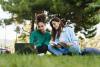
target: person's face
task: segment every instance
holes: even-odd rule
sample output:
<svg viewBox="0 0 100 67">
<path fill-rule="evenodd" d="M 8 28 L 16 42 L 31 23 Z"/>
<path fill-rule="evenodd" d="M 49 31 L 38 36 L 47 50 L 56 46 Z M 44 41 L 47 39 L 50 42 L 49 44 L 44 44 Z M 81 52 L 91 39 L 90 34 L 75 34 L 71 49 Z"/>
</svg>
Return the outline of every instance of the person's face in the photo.
<svg viewBox="0 0 100 67">
<path fill-rule="evenodd" d="M 39 22 L 38 25 L 38 30 L 43 33 L 45 32 L 45 24 L 43 22 Z"/>
<path fill-rule="evenodd" d="M 60 22 L 52 21 L 52 23 L 53 27 L 57 30 L 59 28 Z"/>
</svg>

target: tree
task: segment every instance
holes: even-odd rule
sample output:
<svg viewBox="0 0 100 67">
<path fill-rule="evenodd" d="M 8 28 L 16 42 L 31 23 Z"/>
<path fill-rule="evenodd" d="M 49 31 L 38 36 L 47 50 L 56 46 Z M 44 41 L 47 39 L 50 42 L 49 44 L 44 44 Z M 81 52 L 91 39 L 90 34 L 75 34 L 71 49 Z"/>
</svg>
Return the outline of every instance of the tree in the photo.
<svg viewBox="0 0 100 67">
<path fill-rule="evenodd" d="M 69 19 L 74 23 L 76 23 L 76 31 L 82 30 L 80 29 L 83 28 L 87 31 L 88 31 L 87 29 L 91 28 L 98 23 L 100 19 L 99 20 L 98 15 L 100 12 L 100 6 L 98 6 L 100 3 L 100 1 L 98 0 L 12 0 L 4 1 L 6 0 L 1 0 L 1 2 L 0 2 L 2 6 L 2 8 L 6 11 L 8 11 L 14 15 L 15 14 L 19 15 L 18 16 L 17 19 L 24 19 L 33 20 L 34 23 L 35 18 L 35 14 L 37 13 L 45 10 L 49 12 L 49 14 L 55 14 L 59 16 L 60 18 L 64 18 L 68 20 Z"/>
<path fill-rule="evenodd" d="M 91 38 L 92 36 L 92 32 L 94 37 L 95 32 L 94 34 L 95 30 L 96 32 L 96 27 L 95 29 L 93 28 L 92 27 L 97 24 L 98 24 L 100 20 L 98 16 L 100 16 L 100 4 L 99 6 L 100 2 L 99 0 L 53 0 L 54 3 L 52 7 L 51 12 L 53 12 L 57 13 L 62 18 L 70 19 L 72 22 L 76 23 L 76 29 L 75 27 L 76 32 L 80 30 L 82 29 L 80 28 L 84 28 L 86 30 L 84 31 L 90 32 L 88 29 L 90 28 L 91 30 Z M 86 37 L 89 37 L 89 35 L 86 35 Z M 52 10 L 53 8 L 53 11 Z"/>
<path fill-rule="evenodd" d="M 49 2 L 50 4 L 50 0 L 6 0 L 8 1 L 4 0 L 0 0 L 2 1 L 0 2 L 4 11 L 10 11 L 8 12 L 13 14 L 11 15 L 15 15 L 16 13 L 17 17 L 15 18 L 18 22 L 19 20 L 19 23 L 21 23 L 23 19 L 30 20 L 32 20 L 33 25 L 34 25 L 35 17 L 35 13 L 41 11 L 48 9 L 49 9 L 49 4 L 50 6 Z M 13 19 L 13 18 L 12 17 L 12 19 Z M 33 27 L 34 29 L 34 26 Z"/>
</svg>

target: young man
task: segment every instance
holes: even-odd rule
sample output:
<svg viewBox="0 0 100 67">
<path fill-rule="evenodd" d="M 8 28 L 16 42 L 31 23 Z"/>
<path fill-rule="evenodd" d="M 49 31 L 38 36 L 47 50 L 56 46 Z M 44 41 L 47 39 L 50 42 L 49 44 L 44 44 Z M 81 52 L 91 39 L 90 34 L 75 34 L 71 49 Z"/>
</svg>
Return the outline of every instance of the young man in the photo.
<svg viewBox="0 0 100 67">
<path fill-rule="evenodd" d="M 45 27 L 45 23 L 41 21 L 40 21 L 37 23 L 38 29 L 32 32 L 30 36 L 30 43 L 34 46 L 36 46 L 37 51 L 39 54 L 42 53 L 46 53 L 48 49 L 48 45 L 51 38 L 50 33 L 46 31 Z"/>
</svg>

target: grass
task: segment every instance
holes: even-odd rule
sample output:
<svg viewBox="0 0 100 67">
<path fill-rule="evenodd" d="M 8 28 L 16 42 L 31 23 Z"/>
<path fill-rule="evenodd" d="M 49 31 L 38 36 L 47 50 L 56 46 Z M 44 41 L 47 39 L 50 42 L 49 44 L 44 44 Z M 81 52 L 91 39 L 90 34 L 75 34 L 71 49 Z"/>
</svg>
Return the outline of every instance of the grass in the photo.
<svg viewBox="0 0 100 67">
<path fill-rule="evenodd" d="M 1 55 L 0 56 L 0 67 L 100 67 L 100 56 L 93 56 L 95 55 L 87 56 L 51 56 L 53 55 L 46 56 L 48 55 L 44 56 L 39 56 L 31 54 L 27 55 L 22 54 L 24 55 L 10 54 L 6 55 L 8 54 L 3 54 Z"/>
</svg>

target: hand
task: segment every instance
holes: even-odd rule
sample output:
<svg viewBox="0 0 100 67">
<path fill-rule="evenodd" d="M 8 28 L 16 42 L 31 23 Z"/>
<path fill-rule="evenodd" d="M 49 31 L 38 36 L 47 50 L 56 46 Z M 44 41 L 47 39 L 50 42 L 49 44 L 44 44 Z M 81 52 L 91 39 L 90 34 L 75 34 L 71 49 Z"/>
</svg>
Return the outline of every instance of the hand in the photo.
<svg viewBox="0 0 100 67">
<path fill-rule="evenodd" d="M 71 45 L 71 43 L 59 42 L 59 46 L 60 45 L 64 47 L 70 47 Z"/>
<path fill-rule="evenodd" d="M 53 41 L 50 41 L 50 44 L 53 45 L 57 45 L 57 43 Z"/>
<path fill-rule="evenodd" d="M 62 46 L 58 44 L 59 45 L 56 45 L 57 48 L 61 48 Z"/>
<path fill-rule="evenodd" d="M 67 46 L 71 46 L 72 44 L 68 42 L 69 43 L 66 43 Z"/>
</svg>

